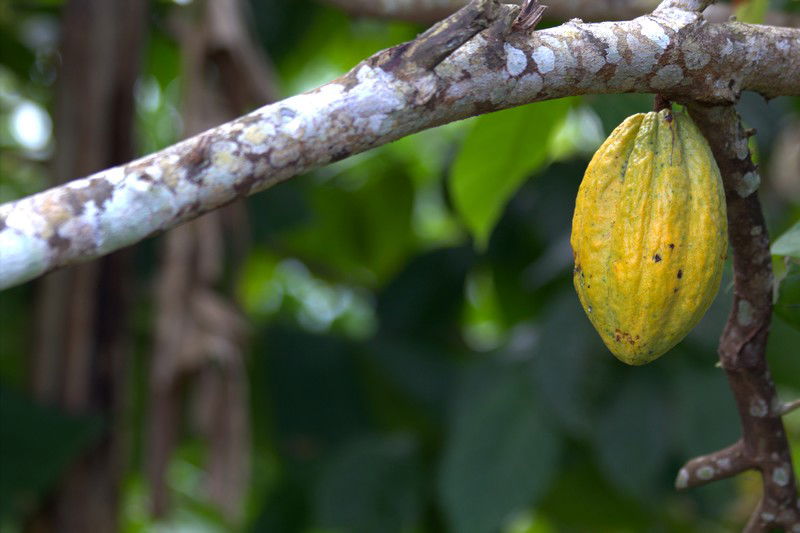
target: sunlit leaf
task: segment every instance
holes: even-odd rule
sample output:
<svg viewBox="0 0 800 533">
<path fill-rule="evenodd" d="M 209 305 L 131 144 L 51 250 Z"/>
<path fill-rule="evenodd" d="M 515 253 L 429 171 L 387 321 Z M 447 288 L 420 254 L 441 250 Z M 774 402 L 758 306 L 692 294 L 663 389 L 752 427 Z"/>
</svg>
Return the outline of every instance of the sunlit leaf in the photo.
<svg viewBox="0 0 800 533">
<path fill-rule="evenodd" d="M 765 15 L 769 6 L 769 0 L 748 0 L 743 2 L 736 8 L 735 13 L 737 20 L 748 23 L 760 24 L 764 22 Z"/>
<path fill-rule="evenodd" d="M 312 188 L 309 221 L 281 237 L 286 243 L 286 248 L 310 265 L 327 265 L 321 274 L 367 285 L 381 284 L 401 267 L 414 245 L 414 236 L 411 230 L 411 222 L 414 197 L 413 186 L 408 176 L 402 174 L 402 167 L 391 166 L 390 161 L 374 161 L 352 168 L 336 179 Z"/>
<path fill-rule="evenodd" d="M 478 248 L 485 248 L 491 232 L 507 202 L 525 178 L 548 161 L 551 137 L 566 116 L 573 102 L 570 98 L 528 105 L 479 117 L 464 141 L 454 163 L 450 176 L 450 190 L 456 209 L 476 239 Z"/>
<path fill-rule="evenodd" d="M 800 259 L 800 220 L 773 242 L 771 249 L 772 255 L 788 256 Z"/>
</svg>

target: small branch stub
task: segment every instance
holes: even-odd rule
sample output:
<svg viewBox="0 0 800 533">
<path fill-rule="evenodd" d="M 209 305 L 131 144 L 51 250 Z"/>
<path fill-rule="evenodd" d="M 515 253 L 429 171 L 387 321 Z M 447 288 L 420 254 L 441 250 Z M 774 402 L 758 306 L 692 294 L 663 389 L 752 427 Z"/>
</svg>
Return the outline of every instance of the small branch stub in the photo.
<svg viewBox="0 0 800 533">
<path fill-rule="evenodd" d="M 535 28 L 540 21 L 547 7 L 547 6 L 542 5 L 536 0 L 525 0 L 522 6 L 519 14 L 513 25 L 513 29 L 518 30 L 529 30 Z"/>
<path fill-rule="evenodd" d="M 0 206 L 0 288 L 11 287 L 54 269 L 101 256 L 167 230 L 239 198 L 250 195 L 308 171 L 423 130 L 481 114 L 545 100 L 585 94 L 660 93 L 677 100 L 720 104 L 735 101 L 742 90 L 756 91 L 768 97 L 800 94 L 800 30 L 783 27 L 723 23 L 707 24 L 696 10 L 707 2 L 680 0 L 665 1 L 654 13 L 634 20 L 589 24 L 574 20 L 561 26 L 534 31 L 511 31 L 515 19 L 519 28 L 533 28 L 544 6 L 529 0 L 524 8 L 494 0 L 474 0 L 470 5 L 415 40 L 380 52 L 358 64 L 353 70 L 323 86 L 270 105 L 143 158 Z M 739 179 L 737 193 L 745 197 L 756 189 L 759 175 L 753 170 Z"/>
<path fill-rule="evenodd" d="M 780 415 L 784 416 L 794 411 L 795 410 L 800 409 L 800 399 L 798 399 L 793 401 L 783 404 L 780 410 Z"/>
</svg>

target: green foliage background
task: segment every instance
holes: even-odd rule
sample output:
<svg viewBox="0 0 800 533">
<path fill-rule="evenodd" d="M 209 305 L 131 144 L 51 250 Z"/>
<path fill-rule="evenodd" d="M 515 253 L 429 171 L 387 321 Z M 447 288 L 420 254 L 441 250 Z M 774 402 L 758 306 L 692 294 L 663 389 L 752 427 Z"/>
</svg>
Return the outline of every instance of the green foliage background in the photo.
<svg viewBox="0 0 800 533">
<path fill-rule="evenodd" d="M 244 526 L 229 525 L 203 498 L 196 481 L 206 445 L 187 431 L 169 474 L 175 510 L 157 525 L 148 517 L 140 451 L 148 348 L 152 333 L 152 295 L 142 290 L 138 300 L 131 423 L 136 444 L 124 491 L 123 531 L 245 531 L 279 533 L 391 533 L 722 532 L 740 526 L 757 497 L 757 484 L 747 476 L 678 495 L 671 485 L 683 461 L 734 442 L 739 431 L 734 405 L 716 358 L 716 342 L 731 306 L 731 283 L 729 270 L 717 299 L 697 330 L 667 355 L 645 368 L 626 368 L 608 353 L 584 316 L 571 285 L 570 223 L 576 191 L 592 151 L 625 116 L 651 108 L 649 96 L 612 95 L 543 102 L 427 131 L 297 178 L 248 200 L 254 245 L 244 265 L 229 277 L 255 332 L 249 359 L 254 466 Z M 21 518 L 61 476 L 70 460 L 95 438 L 104 420 L 71 418 L 29 402 L 23 395 L 32 290 L 28 285 L 0 293 L 0 532 L 18 531 Z M 377 50 L 414 37 L 422 27 L 354 19 L 310 1 L 272 0 L 252 3 L 254 30 L 278 69 L 286 96 L 322 84 Z M 27 38 L 31 28 L 58 30 L 58 1 L 0 9 L 0 146 L 3 164 L 0 198 L 5 201 L 40 189 L 46 181 L 46 160 L 53 146 L 32 153 L 14 140 L 10 127 L 13 110 L 24 99 L 50 110 L 54 92 L 54 51 Z M 146 69 L 137 89 L 139 143 L 143 154 L 178 140 L 179 50 L 165 28 L 172 3 L 154 1 Z M 786 399 L 800 396 L 797 265 L 775 256 L 788 284 L 779 293 L 787 310 L 774 319 L 768 357 L 781 393 Z M 757 130 L 761 168 L 769 168 L 773 140 L 799 113 L 799 103 L 783 97 L 768 102 L 746 93 L 739 110 Z M 767 174 L 762 194 L 770 235 L 779 235 L 799 219 L 800 207 L 774 192 Z M 158 256 L 157 240 L 139 246 L 137 271 L 142 288 L 152 281 Z M 796 458 L 800 449 L 800 417 L 787 416 Z"/>
</svg>

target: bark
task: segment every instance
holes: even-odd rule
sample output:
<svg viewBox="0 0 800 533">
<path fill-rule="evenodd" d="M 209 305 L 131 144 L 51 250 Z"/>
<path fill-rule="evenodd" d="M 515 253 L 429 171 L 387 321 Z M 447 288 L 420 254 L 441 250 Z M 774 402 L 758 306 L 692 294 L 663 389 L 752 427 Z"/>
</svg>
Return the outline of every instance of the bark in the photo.
<svg viewBox="0 0 800 533">
<path fill-rule="evenodd" d="M 800 30 L 734 23 L 707 24 L 698 13 L 710 2 L 663 2 L 653 14 L 630 21 L 587 24 L 574 22 L 541 31 L 511 30 L 518 7 L 499 4 L 496 0 L 475 0 L 480 14 L 458 25 L 436 26 L 453 38 L 445 41 L 440 30 L 425 34 L 416 40 L 378 53 L 343 76 L 322 87 L 263 108 L 142 159 L 0 207 L 0 287 L 12 286 L 64 265 L 95 258 L 192 219 L 204 213 L 309 170 L 389 142 L 418 131 L 471 116 L 533 102 L 572 95 L 647 92 L 711 104 L 734 103 L 742 90 L 754 90 L 768 97 L 800 94 Z M 429 44 L 444 42 L 456 49 L 446 57 Z"/>
<path fill-rule="evenodd" d="M 466 4 L 468 0 L 323 0 L 357 16 L 365 16 L 424 23 L 431 23 L 446 17 Z M 626 20 L 652 12 L 659 4 L 659 0 L 556 0 L 547 2 L 546 19 L 564 21 L 577 18 L 586 21 Z M 710 5 L 704 13 L 707 20 L 714 22 L 725 22 L 734 14 L 731 5 Z M 800 23 L 799 17 L 779 12 L 767 12 L 764 23 L 772 25 L 797 27 Z M 509 3 L 520 4 L 522 0 L 509 0 Z"/>
<path fill-rule="evenodd" d="M 39 511 L 28 522 L 28 531 L 81 532 L 85 531 L 112 532 L 117 530 L 117 510 L 126 449 L 125 429 L 121 423 L 125 402 L 124 362 L 127 358 L 128 339 L 126 321 L 129 299 L 127 251 L 106 257 L 101 261 L 57 272 L 42 280 L 38 287 L 34 342 L 30 356 L 31 388 L 35 397 L 43 402 L 77 413 L 101 414 L 107 419 L 107 429 L 100 441 L 73 466 Z M 54 160 L 55 181 L 63 182 L 72 176 L 94 171 L 132 158 L 133 86 L 138 73 L 139 53 L 143 39 L 146 3 L 141 0 L 128 0 L 112 3 L 96 0 L 72 0 L 64 9 L 62 53 L 63 66 L 56 95 L 56 152 Z"/>
<path fill-rule="evenodd" d="M 734 299 L 732 311 L 720 341 L 719 354 L 738 408 L 742 427 L 742 439 L 726 449 L 694 459 L 680 470 L 676 483 L 677 488 L 683 489 L 701 485 L 752 469 L 760 471 L 763 483 L 763 496 L 744 531 L 749 533 L 768 532 L 775 528 L 794 533 L 800 531 L 800 504 L 789 445 L 781 417 L 794 408 L 794 404 L 784 404 L 779 401 L 766 361 L 766 346 L 772 310 L 773 277 L 768 235 L 757 192 L 760 178 L 749 152 L 747 135 L 733 106 L 708 107 L 691 103 L 690 112 L 711 145 L 725 184 L 729 226 L 729 236 L 733 254 L 734 278 Z"/>
</svg>

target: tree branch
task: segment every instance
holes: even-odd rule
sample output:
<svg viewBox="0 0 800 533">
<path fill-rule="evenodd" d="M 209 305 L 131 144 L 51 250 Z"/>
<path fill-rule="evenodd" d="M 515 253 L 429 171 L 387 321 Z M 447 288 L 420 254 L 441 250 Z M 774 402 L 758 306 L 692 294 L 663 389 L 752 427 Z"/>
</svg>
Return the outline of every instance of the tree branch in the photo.
<svg viewBox="0 0 800 533">
<path fill-rule="evenodd" d="M 745 454 L 742 441 L 738 441 L 734 445 L 711 454 L 695 458 L 682 467 L 675 482 L 676 489 L 683 490 L 700 486 L 729 477 L 753 468 L 754 465 Z"/>
<path fill-rule="evenodd" d="M 763 498 L 744 532 L 767 532 L 774 528 L 781 528 L 792 533 L 800 532 L 800 507 L 789 445 L 781 418 L 787 409 L 779 400 L 766 362 L 766 345 L 772 309 L 772 294 L 773 280 L 768 236 L 756 189 L 760 181 L 757 169 L 751 159 L 747 141 L 748 137 L 733 106 L 709 106 L 688 102 L 690 113 L 708 140 L 720 168 L 726 191 L 730 242 L 733 250 L 734 282 L 734 296 L 733 309 L 721 338 L 719 349 L 720 360 L 728 378 L 741 419 L 742 439 L 733 446 L 710 455 L 694 459 L 681 469 L 675 485 L 679 488 L 688 488 L 754 468 L 762 472 Z"/>
<path fill-rule="evenodd" d="M 798 399 L 793 401 L 782 404 L 780 408 L 780 415 L 787 415 L 795 410 L 800 409 L 800 399 Z"/>
<path fill-rule="evenodd" d="M 338 7 L 353 15 L 426 23 L 431 23 L 449 15 L 466 4 L 468 0 L 323 0 L 328 3 Z M 564 21 L 576 18 L 586 21 L 626 20 L 652 12 L 659 4 L 659 0 L 556 0 L 548 3 L 547 18 Z M 791 14 L 774 11 L 768 11 L 765 16 L 765 24 L 796 27 L 800 24 L 799 18 Z M 711 22 L 725 22 L 734 14 L 730 4 L 711 5 L 704 13 L 704 17 Z M 522 0 L 507 0 L 507 3 L 521 3 Z"/>
<path fill-rule="evenodd" d="M 501 4 L 496 0 L 475 0 L 486 8 L 482 17 L 469 18 L 470 32 L 458 25 L 438 26 L 454 39 L 448 45 L 454 52 L 442 60 L 434 47 L 426 47 L 426 38 L 448 43 L 440 31 L 423 34 L 418 40 L 379 52 L 343 76 L 315 90 L 273 104 L 146 157 L 0 207 L 0 288 L 9 287 L 61 266 L 95 258 L 171 228 L 236 199 L 264 189 L 306 171 L 435 126 L 492 111 L 569 95 L 644 92 L 717 104 L 734 102 L 742 89 L 757 91 L 768 97 L 800 94 L 800 30 L 734 23 L 707 24 L 697 12 L 682 10 L 684 4 L 668 2 L 653 14 L 630 21 L 587 24 L 574 22 L 541 31 L 511 30 L 517 7 Z"/>
</svg>

